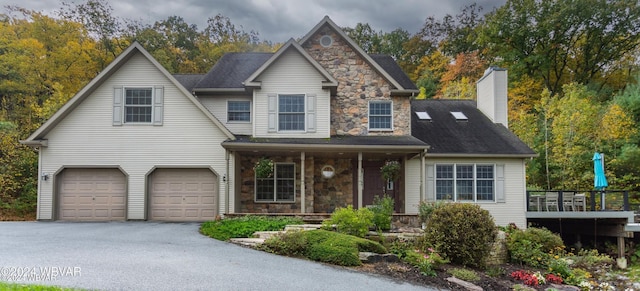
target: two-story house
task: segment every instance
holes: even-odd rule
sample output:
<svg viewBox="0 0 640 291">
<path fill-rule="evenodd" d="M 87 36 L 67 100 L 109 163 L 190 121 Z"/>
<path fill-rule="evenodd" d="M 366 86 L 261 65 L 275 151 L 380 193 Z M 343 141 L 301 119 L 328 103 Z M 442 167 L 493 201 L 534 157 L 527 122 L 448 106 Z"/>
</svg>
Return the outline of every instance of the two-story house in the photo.
<svg viewBox="0 0 640 291">
<path fill-rule="evenodd" d="M 472 143 L 461 155 L 438 148 L 430 161 L 430 146 L 449 134 L 438 112 L 449 108 L 411 100 L 419 91 L 390 56 L 367 54 L 329 18 L 325 18 L 300 40 L 290 40 L 274 53 L 231 53 L 224 55 L 210 71 L 203 75 L 170 75 L 139 43 L 134 43 L 35 132 L 23 142 L 39 150 L 38 220 L 144 220 L 199 221 L 230 213 L 327 213 L 350 204 L 358 208 L 371 204 L 375 196 L 388 195 L 394 198 L 397 213 L 416 213 L 419 200 L 467 201 L 485 204 L 496 211 L 507 208 L 523 211 L 514 221 L 524 220 L 524 158 L 532 156 L 532 151 L 496 121 L 490 121 L 471 103 L 460 103 L 472 112 L 467 124 L 487 128 L 479 132 L 463 131 L 444 141 L 456 143 L 467 134 L 490 136 L 491 144 L 514 143 L 515 151 L 501 153 L 498 147 L 486 152 L 474 152 Z M 397 181 L 383 180 L 380 168 L 389 161 L 400 163 L 401 172 Z M 258 176 L 254 170 L 257 163 L 266 160 L 274 164 L 271 175 Z M 425 113 L 432 114 L 433 121 L 425 125 L 422 119 Z M 464 183 L 472 195 L 461 194 Z M 503 181 L 518 181 L 512 189 Z M 475 161 L 464 162 L 477 153 Z M 504 172 L 514 170 L 510 178 Z M 445 188 L 441 185 L 460 185 Z M 512 162 L 497 161 L 506 158 Z"/>
</svg>

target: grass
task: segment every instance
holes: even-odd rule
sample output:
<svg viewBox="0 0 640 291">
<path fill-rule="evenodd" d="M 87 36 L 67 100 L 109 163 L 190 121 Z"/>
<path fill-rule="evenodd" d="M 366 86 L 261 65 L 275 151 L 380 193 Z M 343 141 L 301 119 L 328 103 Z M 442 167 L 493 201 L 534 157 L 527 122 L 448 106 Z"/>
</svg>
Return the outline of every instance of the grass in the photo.
<svg viewBox="0 0 640 291">
<path fill-rule="evenodd" d="M 203 234 L 218 240 L 226 241 L 232 238 L 244 238 L 251 237 L 255 231 L 276 231 L 284 229 L 285 225 L 298 224 L 303 224 L 302 220 L 298 218 L 288 217 L 277 217 L 255 216 L 243 216 L 245 217 L 231 218 L 215 221 L 209 221 L 202 224 L 200 231 Z"/>
<path fill-rule="evenodd" d="M 0 290 L 15 291 L 79 291 L 85 289 L 69 288 L 54 286 L 49 286 L 30 284 L 24 284 L 12 283 L 0 282 Z"/>
</svg>

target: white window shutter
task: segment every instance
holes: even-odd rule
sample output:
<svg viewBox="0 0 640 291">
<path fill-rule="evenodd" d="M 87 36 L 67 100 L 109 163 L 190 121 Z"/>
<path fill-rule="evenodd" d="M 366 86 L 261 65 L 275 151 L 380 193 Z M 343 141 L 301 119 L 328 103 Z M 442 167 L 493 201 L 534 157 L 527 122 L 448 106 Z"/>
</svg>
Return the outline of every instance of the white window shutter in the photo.
<svg viewBox="0 0 640 291">
<path fill-rule="evenodd" d="M 496 167 L 496 187 L 495 191 L 496 195 L 496 202 L 500 203 L 504 203 L 506 202 L 505 187 L 505 164 L 497 164 Z"/>
<path fill-rule="evenodd" d="M 113 102 L 113 125 L 122 125 L 123 121 L 123 87 L 114 87 Z"/>
<path fill-rule="evenodd" d="M 162 125 L 163 123 L 163 104 L 164 96 L 163 91 L 164 91 L 162 86 L 158 86 L 154 88 L 154 95 L 153 110 L 153 124 L 156 125 Z"/>
<path fill-rule="evenodd" d="M 435 190 L 436 189 L 435 184 L 435 165 L 433 164 L 426 164 L 426 179 L 425 200 L 433 203 L 436 199 Z"/>
<path fill-rule="evenodd" d="M 307 111 L 306 117 L 307 115 L 307 132 L 313 133 L 316 132 L 316 99 L 317 94 L 307 94 L 307 100 L 306 104 L 307 108 L 306 113 Z"/>
<path fill-rule="evenodd" d="M 275 94 L 267 94 L 268 100 L 268 132 L 277 132 L 277 95 Z"/>
</svg>

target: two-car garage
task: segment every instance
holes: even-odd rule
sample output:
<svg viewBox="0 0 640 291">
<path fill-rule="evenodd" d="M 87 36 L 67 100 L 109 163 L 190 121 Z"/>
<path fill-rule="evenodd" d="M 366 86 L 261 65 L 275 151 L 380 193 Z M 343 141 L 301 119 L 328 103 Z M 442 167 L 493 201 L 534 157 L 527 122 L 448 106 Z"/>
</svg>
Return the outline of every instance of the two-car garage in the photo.
<svg viewBox="0 0 640 291">
<path fill-rule="evenodd" d="M 170 221 L 202 221 L 214 219 L 217 213 L 218 183 L 216 175 L 209 168 L 157 168 L 147 176 L 147 193 L 145 197 L 146 216 L 147 220 Z M 127 176 L 118 168 L 67 168 L 57 175 L 58 190 L 56 207 L 57 219 L 71 221 L 114 221 L 127 219 L 127 199 L 128 193 L 127 186 Z"/>
</svg>

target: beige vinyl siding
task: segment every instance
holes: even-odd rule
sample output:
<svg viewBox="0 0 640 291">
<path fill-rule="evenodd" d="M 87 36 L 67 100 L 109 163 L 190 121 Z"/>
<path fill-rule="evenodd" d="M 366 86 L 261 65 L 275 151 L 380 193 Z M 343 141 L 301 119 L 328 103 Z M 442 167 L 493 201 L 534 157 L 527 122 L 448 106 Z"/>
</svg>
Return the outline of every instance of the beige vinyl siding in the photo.
<svg viewBox="0 0 640 291">
<path fill-rule="evenodd" d="M 328 138 L 330 135 L 329 129 L 330 101 L 329 89 L 322 89 L 322 83 L 324 79 L 320 73 L 302 56 L 297 52 L 293 50 L 288 50 L 265 71 L 258 79 L 261 83 L 261 88 L 254 91 L 254 102 L 253 107 L 255 120 L 253 123 L 255 128 L 254 135 L 256 137 L 311 138 Z M 316 94 L 316 131 L 312 133 L 288 132 L 268 132 L 268 94 Z"/>
<path fill-rule="evenodd" d="M 427 166 L 437 164 L 469 164 L 473 163 L 478 164 L 502 164 L 505 166 L 504 175 L 505 203 L 491 202 L 479 202 L 476 204 L 489 211 L 494 218 L 497 225 L 501 225 L 505 226 L 512 222 L 521 227 L 526 227 L 525 208 L 525 197 L 526 187 L 525 164 L 523 159 L 436 159 L 427 158 L 426 161 Z M 405 182 L 406 190 L 406 200 L 405 205 L 407 213 L 418 213 L 420 179 L 414 178 L 412 172 L 419 172 L 420 163 L 419 159 L 413 159 L 407 162 L 406 174 L 411 175 Z M 425 170 L 425 176 L 427 171 Z"/>
<path fill-rule="evenodd" d="M 199 96 L 199 99 L 204 106 L 223 124 L 234 134 L 243 135 L 252 135 L 253 112 L 251 112 L 252 116 L 252 122 L 227 122 L 227 101 L 251 101 L 251 96 Z M 253 111 L 253 104 L 252 109 Z"/>
<path fill-rule="evenodd" d="M 156 167 L 208 167 L 217 175 L 220 195 L 219 214 L 224 208 L 225 184 L 221 180 L 226 171 L 225 151 L 221 146 L 221 142 L 228 139 L 221 130 L 141 54 L 136 54 L 130 59 L 65 118 L 46 136 L 49 146 L 41 149 L 41 169 L 43 173 L 49 173 L 53 179 L 40 182 L 39 197 L 41 203 L 37 219 L 52 219 L 54 174 L 58 173 L 65 167 L 118 167 L 127 175 L 128 184 L 127 219 L 145 219 L 145 208 L 147 175 Z M 146 124 L 124 124 L 120 126 L 112 126 L 113 91 L 115 86 L 164 86 L 164 120 L 161 126 Z"/>
<path fill-rule="evenodd" d="M 405 199 L 405 213 L 410 214 L 418 214 L 418 205 L 420 201 L 420 186 L 421 182 L 420 177 L 420 167 L 421 163 L 419 157 L 417 157 L 406 161 L 405 166 L 404 175 L 405 175 L 404 179 Z"/>
</svg>

